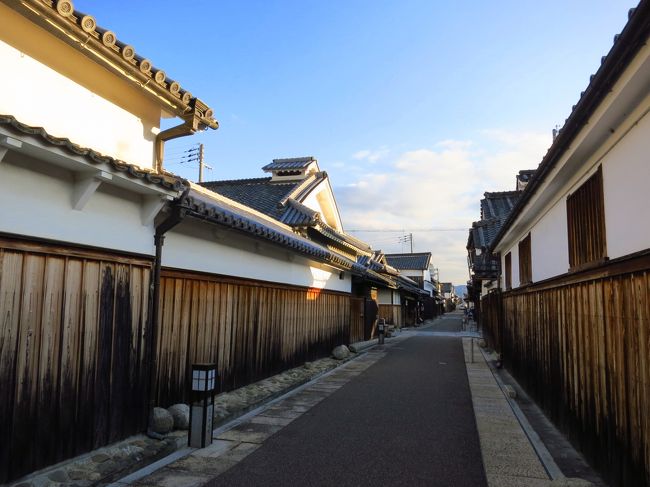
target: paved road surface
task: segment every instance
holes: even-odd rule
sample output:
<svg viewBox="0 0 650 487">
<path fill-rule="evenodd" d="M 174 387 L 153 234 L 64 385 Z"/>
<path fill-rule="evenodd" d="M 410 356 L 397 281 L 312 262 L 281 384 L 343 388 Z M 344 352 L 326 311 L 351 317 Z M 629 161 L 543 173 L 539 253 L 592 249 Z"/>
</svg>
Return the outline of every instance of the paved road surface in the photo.
<svg viewBox="0 0 650 487">
<path fill-rule="evenodd" d="M 460 338 L 416 336 L 386 347 L 386 356 L 265 441 L 262 446 L 232 468 L 210 482 L 210 486 L 355 486 L 359 485 L 480 487 L 486 484 Z M 448 318 L 450 327 L 459 325 Z"/>
</svg>

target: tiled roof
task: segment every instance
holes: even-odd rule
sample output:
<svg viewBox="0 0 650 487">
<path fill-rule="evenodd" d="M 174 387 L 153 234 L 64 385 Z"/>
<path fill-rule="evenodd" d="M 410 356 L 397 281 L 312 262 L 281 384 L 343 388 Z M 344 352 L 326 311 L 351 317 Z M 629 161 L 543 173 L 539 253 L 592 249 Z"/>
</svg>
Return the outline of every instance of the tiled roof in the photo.
<svg viewBox="0 0 650 487">
<path fill-rule="evenodd" d="M 326 177 L 326 172 L 321 172 L 299 181 L 282 182 L 272 181 L 270 177 L 263 178 L 223 181 L 205 182 L 200 185 L 226 197 L 256 210 L 289 226 L 297 227 L 310 226 L 326 237 L 348 247 L 369 251 L 370 245 L 333 228 L 320 219 L 320 214 L 296 200 L 304 197 Z"/>
<path fill-rule="evenodd" d="M 431 257 L 430 251 L 425 253 L 397 254 L 384 254 L 389 265 L 397 269 L 418 269 L 425 270 L 429 268 Z"/>
<path fill-rule="evenodd" d="M 521 191 L 510 191 L 506 192 L 485 192 L 484 197 L 481 201 L 481 220 L 498 219 L 505 219 L 510 213 L 512 209 L 521 195 Z"/>
<path fill-rule="evenodd" d="M 310 164 L 317 161 L 314 157 L 308 156 L 309 157 L 289 158 L 277 159 L 273 159 L 273 162 L 263 167 L 262 170 L 268 172 L 268 171 L 283 170 L 297 170 L 306 168 Z"/>
<path fill-rule="evenodd" d="M 191 114 L 197 118 L 203 126 L 216 129 L 219 125 L 213 116 L 213 110 L 187 90 L 181 87 L 179 82 L 168 77 L 164 71 L 154 66 L 151 61 L 137 54 L 134 47 L 119 40 L 114 32 L 99 27 L 94 17 L 74 10 L 73 3 L 69 0 L 48 1 L 36 0 L 25 0 L 21 2 L 5 2 L 9 6 L 41 27 L 52 33 L 65 42 L 108 70 L 127 80 L 135 87 L 163 102 L 166 109 L 178 116 L 184 118 Z"/>
<path fill-rule="evenodd" d="M 216 181 L 199 183 L 204 187 L 279 220 L 281 219 L 285 211 L 285 204 L 291 198 L 299 200 L 311 192 L 326 177 L 326 173 L 321 172 L 304 179 L 296 181 L 272 181 L 271 177 L 235 180 Z"/>
<path fill-rule="evenodd" d="M 350 235 L 338 231 L 332 227 L 321 221 L 317 226 L 317 230 L 324 235 L 335 240 L 338 240 L 350 247 L 367 251 L 371 251 L 371 247 L 366 243 Z"/>
<path fill-rule="evenodd" d="M 211 197 L 194 189 L 193 188 L 181 203 L 182 207 L 189 211 L 190 215 L 197 218 L 237 229 L 245 233 L 262 238 L 293 249 L 306 255 L 330 262 L 351 269 L 357 264 L 350 260 L 333 252 L 322 246 L 296 234 L 280 224 L 266 219 L 231 204 L 224 200 Z"/>
<path fill-rule="evenodd" d="M 532 177 L 536 171 L 537 170 L 533 169 L 531 170 L 520 170 L 517 176 L 517 178 L 523 182 L 528 182 Z"/>
<path fill-rule="evenodd" d="M 418 287 L 416 283 L 407 277 L 399 275 L 401 276 L 397 276 L 397 283 L 399 288 L 406 291 L 422 296 L 429 296 L 429 292 L 422 289 Z"/>
<path fill-rule="evenodd" d="M 314 226 L 320 219 L 320 215 L 319 213 L 291 198 L 289 198 L 286 203 L 284 213 L 280 216 L 280 221 L 290 226 Z"/>
<path fill-rule="evenodd" d="M 205 182 L 200 185 L 213 191 L 279 220 L 285 210 L 280 203 L 284 200 L 300 185 L 301 181 L 277 182 L 272 182 L 270 177 L 262 178 Z"/>
<path fill-rule="evenodd" d="M 230 227 L 250 236 L 262 239 L 293 250 L 310 258 L 331 264 L 341 268 L 350 270 L 353 274 L 385 285 L 396 286 L 391 277 L 382 275 L 352 260 L 302 236 L 298 235 L 280 223 L 239 207 L 218 196 L 192 188 L 178 203 L 189 216 L 216 224 Z"/>
<path fill-rule="evenodd" d="M 88 162 L 95 165 L 108 164 L 114 171 L 128 174 L 129 177 L 142 180 L 169 190 L 181 191 L 187 183 L 184 179 L 167 173 L 161 174 L 147 171 L 136 166 L 108 156 L 103 155 L 91 149 L 80 146 L 74 143 L 67 138 L 52 137 L 43 127 L 32 127 L 17 121 L 12 115 L 0 115 L 0 127 L 21 135 L 26 135 L 37 139 L 41 142 L 51 146 L 60 148 L 74 155 L 83 157 Z"/>
<path fill-rule="evenodd" d="M 503 223 L 504 219 L 498 219 L 495 218 L 487 220 L 483 220 L 473 223 L 470 232 L 470 240 L 467 245 L 483 249 L 489 247 L 492 241 L 497 234 Z"/>
<path fill-rule="evenodd" d="M 474 257 L 471 268 L 475 276 L 480 277 L 497 277 L 498 275 L 500 264 L 498 258 L 494 256 L 491 252 L 485 251 Z"/>
</svg>

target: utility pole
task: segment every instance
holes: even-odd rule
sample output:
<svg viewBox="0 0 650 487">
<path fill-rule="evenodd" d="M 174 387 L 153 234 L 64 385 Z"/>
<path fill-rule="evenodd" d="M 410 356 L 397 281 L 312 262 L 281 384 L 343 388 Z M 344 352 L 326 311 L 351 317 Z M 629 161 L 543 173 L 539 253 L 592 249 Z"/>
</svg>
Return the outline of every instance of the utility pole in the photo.
<svg viewBox="0 0 650 487">
<path fill-rule="evenodd" d="M 398 242 L 404 243 L 406 242 L 410 242 L 410 252 L 412 255 L 413 251 L 413 235 L 414 234 L 410 233 L 408 235 L 404 235 L 398 238 Z"/>
<path fill-rule="evenodd" d="M 198 183 L 203 182 L 203 169 L 204 167 L 212 171 L 212 167 L 208 165 L 204 162 L 204 146 L 201 142 L 201 144 L 199 144 L 199 170 Z"/>
</svg>

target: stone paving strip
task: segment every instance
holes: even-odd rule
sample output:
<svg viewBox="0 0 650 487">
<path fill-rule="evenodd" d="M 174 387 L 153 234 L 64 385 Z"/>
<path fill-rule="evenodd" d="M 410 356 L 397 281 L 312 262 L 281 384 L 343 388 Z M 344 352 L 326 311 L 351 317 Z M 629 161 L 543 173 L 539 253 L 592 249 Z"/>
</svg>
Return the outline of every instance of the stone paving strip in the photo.
<svg viewBox="0 0 650 487">
<path fill-rule="evenodd" d="M 159 439 L 150 438 L 142 433 L 32 474 L 28 477 L 12 483 L 10 487 L 77 487 L 106 486 L 136 470 L 166 458 L 173 454 L 183 455 L 192 450 L 187 447 L 187 431 L 174 431 Z M 230 392 L 220 394 L 215 397 L 214 420 L 215 427 L 228 423 L 267 402 L 293 389 L 343 365 L 350 364 L 350 370 L 354 370 L 356 366 L 348 362 L 328 357 L 311 362 Z M 377 340 L 358 344 L 359 351 L 376 345 Z M 243 447 L 229 454 L 235 458 L 247 447 Z M 336 382 L 332 380 L 330 387 L 337 386 Z M 271 417 L 260 421 L 275 421 Z M 356 358 L 359 354 L 353 354 L 350 359 Z M 305 405 L 310 403 L 305 395 Z M 322 392 L 316 387 L 314 392 Z"/>
<path fill-rule="evenodd" d="M 483 462 L 489 487 L 589 487 L 591 483 L 581 479 L 564 478 L 560 473 L 552 480 L 525 430 L 530 428 L 523 417 L 518 418 L 494 376 L 476 340 L 472 348 L 472 338 L 462 338 L 468 377 L 479 436 Z M 541 444 L 536 446 L 541 452 L 546 448 Z M 536 434 L 530 437 L 537 439 Z"/>
<path fill-rule="evenodd" d="M 403 335 L 382 347 L 377 347 L 330 372 L 316 382 L 309 383 L 273 401 L 244 421 L 235 423 L 231 428 L 217 434 L 209 447 L 193 451 L 186 456 L 132 483 L 117 483 L 113 485 L 135 485 L 141 487 L 174 487 L 179 486 L 196 487 L 201 486 L 228 470 L 262 445 L 264 441 L 297 418 L 306 413 L 314 406 L 367 369 L 385 355 L 385 349 L 408 337 Z"/>
</svg>

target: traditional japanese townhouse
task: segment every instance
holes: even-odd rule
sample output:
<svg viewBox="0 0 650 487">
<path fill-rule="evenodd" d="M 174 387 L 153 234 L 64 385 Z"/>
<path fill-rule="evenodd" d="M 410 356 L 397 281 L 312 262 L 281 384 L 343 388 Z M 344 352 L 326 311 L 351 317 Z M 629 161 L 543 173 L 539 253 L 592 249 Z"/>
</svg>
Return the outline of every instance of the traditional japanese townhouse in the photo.
<svg viewBox="0 0 650 487">
<path fill-rule="evenodd" d="M 374 258 L 375 254 L 369 245 L 345 233 L 343 229 L 339 212 L 327 173 L 320 170 L 317 160 L 311 156 L 300 158 L 278 159 L 261 168 L 272 175 L 262 178 L 208 182 L 202 183 L 203 187 L 225 198 L 244 206 L 298 236 L 309 240 L 346 260 L 355 263 L 354 272 L 336 271 L 339 281 L 329 281 L 328 286 L 336 286 L 333 290 L 346 292 L 350 301 L 350 341 L 369 339 L 374 335 L 374 320 L 367 311 L 368 300 L 377 298 L 378 289 L 387 292 L 398 287 L 395 270 L 388 269 Z M 281 273 L 275 276 L 275 281 L 283 279 L 286 269 L 282 265 Z M 310 281 L 301 281 L 301 286 L 314 287 Z"/>
<path fill-rule="evenodd" d="M 480 317 L 480 300 L 491 290 L 497 289 L 500 270 L 499 258 L 490 251 L 491 244 L 521 194 L 521 190 L 516 191 L 496 192 L 486 192 L 480 203 L 481 215 L 481 220 L 473 223 L 469 233 L 467 245 L 469 270 L 471 278 L 468 288 L 468 298 L 472 301 L 477 312 L 476 316 Z M 525 187 L 533 171 L 520 171 L 517 177 L 517 188 Z"/>
<path fill-rule="evenodd" d="M 377 285 L 374 297 L 378 304 L 378 316 L 387 323 L 399 328 L 406 325 L 413 325 L 417 323 L 417 318 L 415 312 L 407 313 L 407 301 L 416 302 L 430 295 L 419 287 L 417 282 L 402 274 L 395 268 L 389 265 L 385 256 L 382 251 L 376 251 L 370 256 L 359 256 L 357 262 L 373 271 L 386 276 L 390 276 L 396 286 Z M 358 295 L 364 292 L 357 292 Z"/>
<path fill-rule="evenodd" d="M 414 282 L 417 287 L 422 291 L 415 295 L 412 293 L 403 293 L 403 312 L 408 323 L 406 324 L 417 324 L 418 319 L 426 319 L 431 318 L 438 314 L 439 308 L 436 301 L 438 294 L 431 272 L 431 252 L 423 252 L 419 253 L 391 254 L 385 254 L 386 263 L 399 271 L 400 275 L 405 277 Z"/>
<path fill-rule="evenodd" d="M 183 191 L 184 181 L 163 171 L 161 165 L 165 140 L 217 126 L 212 109 L 106 29 L 99 28 L 93 17 L 75 11 L 70 1 L 13 0 L 0 2 L 0 62 L 3 66 L 0 99 L 0 339 L 0 472 L 0 483 L 145 429 L 149 408 L 150 364 L 153 344 L 150 297 L 155 256 L 154 219 L 159 210 Z M 174 129 L 160 130 L 161 118 L 179 118 Z"/>
<path fill-rule="evenodd" d="M 493 251 L 501 256 L 503 295 L 490 295 L 485 303 L 489 329 L 506 364 L 556 423 L 565 429 L 611 485 L 649 486 L 650 482 L 650 355 L 650 229 L 644 218 L 650 206 L 650 165 L 647 160 L 650 142 L 650 1 L 644 0 L 630 13 L 628 22 L 583 93 L 492 244 Z"/>
</svg>

